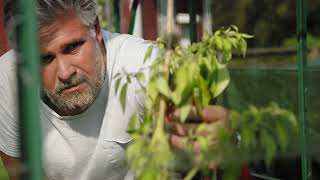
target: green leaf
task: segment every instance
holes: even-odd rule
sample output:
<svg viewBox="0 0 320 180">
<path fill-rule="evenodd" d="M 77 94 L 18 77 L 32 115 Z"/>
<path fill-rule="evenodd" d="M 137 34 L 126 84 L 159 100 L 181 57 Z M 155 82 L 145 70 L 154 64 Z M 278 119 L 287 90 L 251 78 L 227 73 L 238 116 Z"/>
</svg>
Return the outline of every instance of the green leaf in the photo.
<svg viewBox="0 0 320 180">
<path fill-rule="evenodd" d="M 215 92 L 217 91 L 217 84 L 215 80 L 212 84 L 211 82 L 210 90 L 212 95 L 213 93 L 213 95 L 216 94 Z"/>
<path fill-rule="evenodd" d="M 246 150 L 250 150 L 252 143 L 252 139 L 255 138 L 251 128 L 249 127 L 243 127 L 241 130 L 241 140 L 242 144 Z"/>
<path fill-rule="evenodd" d="M 182 65 L 184 66 L 179 67 L 179 69 L 177 69 L 174 75 L 175 84 L 176 86 L 174 91 L 172 95 L 172 98 L 175 104 L 178 105 L 189 98 L 187 97 L 190 96 L 192 92 L 192 83 L 190 83 L 189 76 L 190 76 L 190 72 L 188 72 L 188 67 L 186 67 L 190 65 L 186 64 Z"/>
<path fill-rule="evenodd" d="M 147 92 L 149 96 L 151 99 L 151 100 L 155 100 L 158 95 L 159 92 L 158 91 L 157 86 L 156 79 L 151 79 L 149 82 Z"/>
<path fill-rule="evenodd" d="M 264 147 L 265 153 L 265 161 L 267 166 L 270 166 L 273 159 L 275 155 L 276 151 L 276 145 L 272 137 L 272 136 L 267 133 L 263 131 L 261 133 L 261 139 L 260 137 L 262 144 L 263 149 Z"/>
<path fill-rule="evenodd" d="M 140 73 L 136 74 L 136 77 L 140 82 L 145 80 L 145 77 L 143 72 L 138 72 Z"/>
<path fill-rule="evenodd" d="M 127 90 L 127 85 L 129 84 L 125 83 L 122 87 L 120 94 L 120 101 L 123 112 L 125 111 L 126 104 Z"/>
<path fill-rule="evenodd" d="M 231 43 L 234 48 L 238 48 L 239 41 L 235 38 L 229 38 L 230 43 Z"/>
<path fill-rule="evenodd" d="M 121 78 L 118 78 L 115 83 L 115 93 L 119 92 L 118 91 L 119 86 L 121 81 Z"/>
<path fill-rule="evenodd" d="M 231 41 L 230 43 L 226 38 L 222 38 L 223 48 L 225 51 L 230 51 L 232 47 Z"/>
<path fill-rule="evenodd" d="M 247 42 L 243 39 L 241 37 L 240 42 L 240 47 L 239 45 L 240 49 L 240 50 L 244 57 L 247 50 Z"/>
<path fill-rule="evenodd" d="M 284 152 L 288 144 L 288 137 L 287 130 L 282 126 L 282 122 L 278 122 L 277 124 L 276 122 L 276 127 L 277 137 L 279 141 L 279 145 L 282 151 Z M 282 120 L 283 119 L 279 120 L 282 121 Z"/>
<path fill-rule="evenodd" d="M 237 32 L 238 32 L 238 27 L 234 25 L 231 25 L 232 28 Z"/>
<path fill-rule="evenodd" d="M 151 55 L 154 47 L 153 45 L 150 45 L 147 50 L 144 57 L 144 61 L 142 62 L 146 63 L 144 62 L 149 58 L 150 58 Z"/>
<path fill-rule="evenodd" d="M 170 95 L 170 90 L 168 84 L 168 83 L 165 79 L 164 77 L 160 77 L 156 80 L 157 84 L 157 88 L 161 94 L 162 93 L 164 96 L 169 97 Z"/>
<path fill-rule="evenodd" d="M 209 146 L 209 142 L 206 137 L 200 136 L 197 137 L 197 142 L 200 144 L 201 148 L 200 147 L 201 151 L 206 151 L 207 150 Z"/>
<path fill-rule="evenodd" d="M 223 41 L 221 37 L 219 36 L 215 36 L 215 43 L 218 49 L 221 49 L 219 50 L 223 49 Z"/>
<path fill-rule="evenodd" d="M 232 58 L 232 52 L 230 51 L 225 51 L 223 52 L 224 58 L 224 62 L 230 61 Z"/>
<path fill-rule="evenodd" d="M 208 88 L 207 82 L 204 78 L 200 76 L 199 79 L 199 83 L 198 81 L 200 89 L 200 93 L 202 101 L 202 106 L 204 107 L 208 105 L 210 100 L 210 94 Z"/>
<path fill-rule="evenodd" d="M 128 83 L 131 83 L 131 75 L 129 73 L 126 77 Z"/>
<path fill-rule="evenodd" d="M 194 87 L 193 94 L 194 99 L 196 107 L 198 113 L 202 112 L 203 107 L 202 104 L 202 100 L 199 88 L 198 87 Z"/>
<path fill-rule="evenodd" d="M 190 113 L 192 107 L 191 103 L 187 103 L 189 104 L 184 105 L 181 107 L 180 108 L 180 120 L 181 122 L 185 122 L 185 121 Z"/>
<path fill-rule="evenodd" d="M 247 39 L 252 38 L 255 36 L 243 33 L 240 35 L 244 38 L 249 38 Z"/>
<path fill-rule="evenodd" d="M 130 121 L 128 131 L 129 133 L 133 133 L 137 131 L 141 128 L 141 122 L 137 113 L 135 113 L 132 117 Z"/>
<path fill-rule="evenodd" d="M 116 79 L 122 74 L 119 72 L 115 74 L 113 78 L 114 79 Z"/>
<path fill-rule="evenodd" d="M 230 78 L 228 70 L 226 66 L 226 65 L 221 64 L 218 62 L 217 61 L 218 68 L 217 79 L 217 83 L 216 87 L 217 85 L 215 92 L 212 92 L 214 97 L 216 97 L 222 93 L 228 85 L 230 81 Z"/>
</svg>

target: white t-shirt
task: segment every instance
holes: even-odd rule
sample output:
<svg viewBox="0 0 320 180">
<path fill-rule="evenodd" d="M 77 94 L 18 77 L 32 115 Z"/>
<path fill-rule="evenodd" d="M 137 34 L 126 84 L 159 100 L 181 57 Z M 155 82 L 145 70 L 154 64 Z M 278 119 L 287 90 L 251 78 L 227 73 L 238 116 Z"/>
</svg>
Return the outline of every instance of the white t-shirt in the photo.
<svg viewBox="0 0 320 180">
<path fill-rule="evenodd" d="M 156 58 L 160 54 L 156 49 L 147 62 L 143 63 L 145 53 L 151 44 L 144 40 L 133 36 L 116 34 L 104 31 L 103 34 L 107 52 L 107 74 L 101 91 L 94 103 L 88 110 L 81 114 L 74 116 L 61 116 L 56 113 L 41 101 L 40 108 L 40 116 L 42 127 L 42 135 L 43 157 L 45 173 L 48 179 L 63 180 L 78 180 L 133 179 L 132 174 L 128 172 L 128 168 L 125 159 L 125 148 L 132 139 L 126 131 L 129 122 L 134 112 L 143 113 L 143 95 L 140 89 L 140 85 L 134 81 L 128 85 L 127 92 L 127 100 L 125 112 L 122 110 L 119 99 L 119 93 L 115 93 L 113 76 L 124 69 L 128 72 L 137 72 L 140 68 L 149 66 Z M 14 53 L 10 51 L 4 55 L 0 61 L 0 151 L 14 157 L 19 157 L 19 140 L 18 136 L 16 92 Z M 148 77 L 148 70 L 144 68 L 145 75 Z"/>
</svg>

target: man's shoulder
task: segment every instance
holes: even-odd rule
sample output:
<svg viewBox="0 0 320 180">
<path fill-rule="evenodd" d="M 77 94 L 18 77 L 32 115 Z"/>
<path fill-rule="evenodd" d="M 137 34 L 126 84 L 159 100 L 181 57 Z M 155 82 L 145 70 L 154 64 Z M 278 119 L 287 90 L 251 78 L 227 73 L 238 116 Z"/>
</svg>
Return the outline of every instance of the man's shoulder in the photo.
<svg viewBox="0 0 320 180">
<path fill-rule="evenodd" d="M 107 50 L 110 48 L 122 49 L 125 48 L 131 48 L 126 50 L 128 50 L 132 49 L 145 48 L 146 46 L 150 46 L 151 42 L 152 41 L 144 40 L 143 38 L 132 35 L 127 34 L 123 34 L 115 33 L 107 31 L 103 31 L 103 36 L 105 41 L 106 47 L 107 45 Z"/>
<path fill-rule="evenodd" d="M 13 51 L 15 50 L 10 50 L 4 54 L 0 57 L 0 79 L 3 85 L 5 84 L 5 80 L 3 79 L 7 79 L 9 81 L 13 81 L 16 76 L 16 53 Z"/>
<path fill-rule="evenodd" d="M 111 37 L 108 42 L 108 39 L 106 43 L 107 54 L 108 64 L 117 69 L 119 68 L 123 68 L 127 70 L 128 72 L 132 72 L 136 71 L 140 68 L 145 65 L 144 58 L 147 51 L 149 47 L 153 45 L 153 43 L 152 42 L 136 36 L 125 34 L 117 34 L 114 36 L 108 36 Z M 155 57 L 157 56 L 153 56 L 151 57 Z"/>
<path fill-rule="evenodd" d="M 14 50 L 10 50 L 4 54 L 0 57 L 0 72 L 6 72 L 6 71 L 14 69 L 16 64 L 16 52 L 15 54 Z"/>
</svg>

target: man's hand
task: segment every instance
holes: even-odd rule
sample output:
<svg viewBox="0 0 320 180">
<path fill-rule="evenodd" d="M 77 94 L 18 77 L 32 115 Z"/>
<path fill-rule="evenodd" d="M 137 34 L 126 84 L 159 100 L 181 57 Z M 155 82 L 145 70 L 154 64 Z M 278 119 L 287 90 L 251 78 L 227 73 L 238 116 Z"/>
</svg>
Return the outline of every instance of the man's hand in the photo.
<svg viewBox="0 0 320 180">
<path fill-rule="evenodd" d="M 209 139 L 209 144 L 214 145 L 218 143 L 219 130 L 223 128 L 227 128 L 227 110 L 220 106 L 215 105 L 213 106 L 208 106 L 204 108 L 200 116 L 196 116 L 196 109 L 194 106 L 185 123 L 181 123 L 177 120 L 179 117 L 179 112 L 176 112 L 172 115 L 175 120 L 171 121 L 166 120 L 166 128 L 169 134 L 170 134 L 169 141 L 171 145 L 182 150 L 192 147 L 193 152 L 197 155 L 201 152 L 201 146 L 198 141 L 195 140 L 190 142 L 190 138 L 187 137 L 192 133 L 197 136 L 201 136 L 205 137 Z M 210 167 L 215 168 L 217 163 L 217 162 L 216 162 Z"/>
</svg>

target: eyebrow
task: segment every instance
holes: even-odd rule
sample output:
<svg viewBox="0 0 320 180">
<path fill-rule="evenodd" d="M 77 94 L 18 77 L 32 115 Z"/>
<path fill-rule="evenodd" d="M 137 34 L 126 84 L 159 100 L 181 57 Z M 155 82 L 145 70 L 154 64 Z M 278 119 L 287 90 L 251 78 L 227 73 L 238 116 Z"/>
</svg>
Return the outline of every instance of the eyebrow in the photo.
<svg viewBox="0 0 320 180">
<path fill-rule="evenodd" d="M 69 42 L 65 43 L 60 46 L 60 50 L 63 51 L 69 46 L 75 43 L 77 43 L 85 41 L 85 39 L 83 38 L 74 38 L 76 39 L 71 39 Z"/>
</svg>

